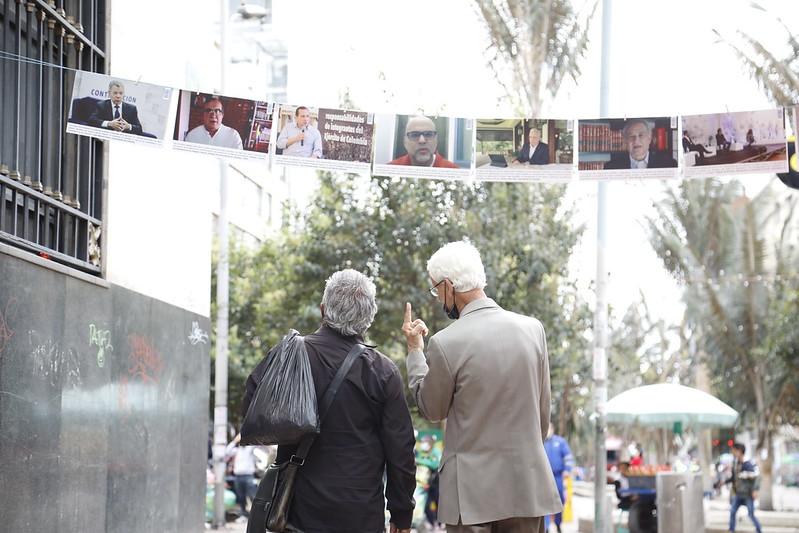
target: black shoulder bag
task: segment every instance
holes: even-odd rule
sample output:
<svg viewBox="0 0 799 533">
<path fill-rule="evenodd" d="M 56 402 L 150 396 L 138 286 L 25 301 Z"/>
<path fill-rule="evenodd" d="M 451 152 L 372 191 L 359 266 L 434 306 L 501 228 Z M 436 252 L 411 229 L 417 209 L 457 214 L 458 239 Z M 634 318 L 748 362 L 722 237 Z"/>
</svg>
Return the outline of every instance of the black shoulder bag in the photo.
<svg viewBox="0 0 799 533">
<path fill-rule="evenodd" d="M 284 531 L 288 523 L 288 516 L 293 497 L 295 479 L 298 468 L 303 465 L 317 434 L 309 434 L 301 438 L 297 451 L 288 461 L 279 464 L 274 462 L 267 469 L 258 487 L 256 495 L 253 501 L 247 527 L 247 533 L 262 533 L 266 530 L 279 533 Z M 366 346 L 359 343 L 351 349 L 325 393 L 319 406 L 319 420 L 320 426 L 340 386 L 347 375 L 356 358 L 365 350 Z"/>
</svg>

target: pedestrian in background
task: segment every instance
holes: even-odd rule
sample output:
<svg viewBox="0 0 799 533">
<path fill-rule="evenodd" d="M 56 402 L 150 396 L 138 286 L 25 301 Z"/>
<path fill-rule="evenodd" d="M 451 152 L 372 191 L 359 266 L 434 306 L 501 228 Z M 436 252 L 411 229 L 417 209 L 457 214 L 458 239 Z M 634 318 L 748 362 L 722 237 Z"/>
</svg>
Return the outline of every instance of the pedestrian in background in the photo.
<svg viewBox="0 0 799 533">
<path fill-rule="evenodd" d="M 544 447 L 555 481 L 562 504 L 566 502 L 564 487 L 564 477 L 568 476 L 574 465 L 574 459 L 566 439 L 558 435 L 554 434 L 553 426 L 550 425 L 547 433 L 547 437 L 544 443 Z M 554 519 L 557 532 L 561 533 L 562 512 L 557 512 Z M 545 529 L 549 531 L 550 517 L 548 514 L 545 518 Z"/>
</svg>

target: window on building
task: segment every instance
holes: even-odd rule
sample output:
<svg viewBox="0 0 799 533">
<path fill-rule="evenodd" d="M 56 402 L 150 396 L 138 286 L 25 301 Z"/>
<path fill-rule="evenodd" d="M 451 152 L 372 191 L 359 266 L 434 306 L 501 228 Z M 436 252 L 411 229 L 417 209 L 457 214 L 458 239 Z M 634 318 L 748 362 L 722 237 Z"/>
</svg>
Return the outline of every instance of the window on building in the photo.
<svg viewBox="0 0 799 533">
<path fill-rule="evenodd" d="M 102 262 L 100 243 L 103 191 L 103 147 L 101 141 L 65 133 L 75 70 L 105 72 L 106 0 L 27 0 L 0 0 L 0 107 L 0 241 L 84 271 L 100 275 Z"/>
</svg>

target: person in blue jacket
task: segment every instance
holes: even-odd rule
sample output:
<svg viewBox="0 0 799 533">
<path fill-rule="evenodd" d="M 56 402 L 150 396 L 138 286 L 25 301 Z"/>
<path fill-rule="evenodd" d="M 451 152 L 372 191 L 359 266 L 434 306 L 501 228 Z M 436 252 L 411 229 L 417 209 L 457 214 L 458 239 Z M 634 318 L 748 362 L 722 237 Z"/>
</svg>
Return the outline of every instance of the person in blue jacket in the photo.
<svg viewBox="0 0 799 533">
<path fill-rule="evenodd" d="M 550 424 L 544 444 L 545 451 L 549 461 L 560 497 L 562 502 L 565 503 L 565 496 L 563 480 L 569 473 L 574 465 L 574 459 L 569 446 L 565 438 L 554 434 L 553 425 Z M 554 520 L 556 527 L 558 533 L 561 533 L 562 513 L 557 513 Z M 545 519 L 545 529 L 549 531 L 549 515 Z"/>
<path fill-rule="evenodd" d="M 731 476 L 722 484 L 732 484 L 730 517 L 729 522 L 729 531 L 734 533 L 736 526 L 736 515 L 739 508 L 744 505 L 757 533 L 761 533 L 761 526 L 754 513 L 754 501 L 757 497 L 759 486 L 759 473 L 756 465 L 749 461 L 744 459 L 746 448 L 744 444 L 736 442 L 733 446 L 732 452 L 734 460 Z"/>
</svg>

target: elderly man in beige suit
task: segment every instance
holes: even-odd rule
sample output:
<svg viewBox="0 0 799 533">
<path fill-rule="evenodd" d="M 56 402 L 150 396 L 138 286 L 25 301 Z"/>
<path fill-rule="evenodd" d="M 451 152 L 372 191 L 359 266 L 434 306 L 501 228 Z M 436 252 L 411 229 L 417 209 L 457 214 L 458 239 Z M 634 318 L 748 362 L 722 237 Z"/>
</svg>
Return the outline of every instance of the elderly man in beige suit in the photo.
<svg viewBox="0 0 799 533">
<path fill-rule="evenodd" d="M 439 520 L 447 524 L 447 532 L 498 533 L 544 532 L 544 515 L 561 512 L 562 506 L 543 445 L 550 417 L 550 375 L 544 328 L 538 320 L 504 310 L 485 294 L 485 273 L 478 250 L 464 241 L 444 245 L 428 261 L 427 269 L 432 285 L 431 291 L 442 304 L 449 317 L 457 320 L 430 338 L 425 358 L 423 337 L 428 332 L 423 320 L 413 319 L 411 305 L 407 303 L 403 328 L 408 348 L 407 365 L 408 383 L 421 413 L 430 421 L 447 420 L 440 474 Z"/>
</svg>

